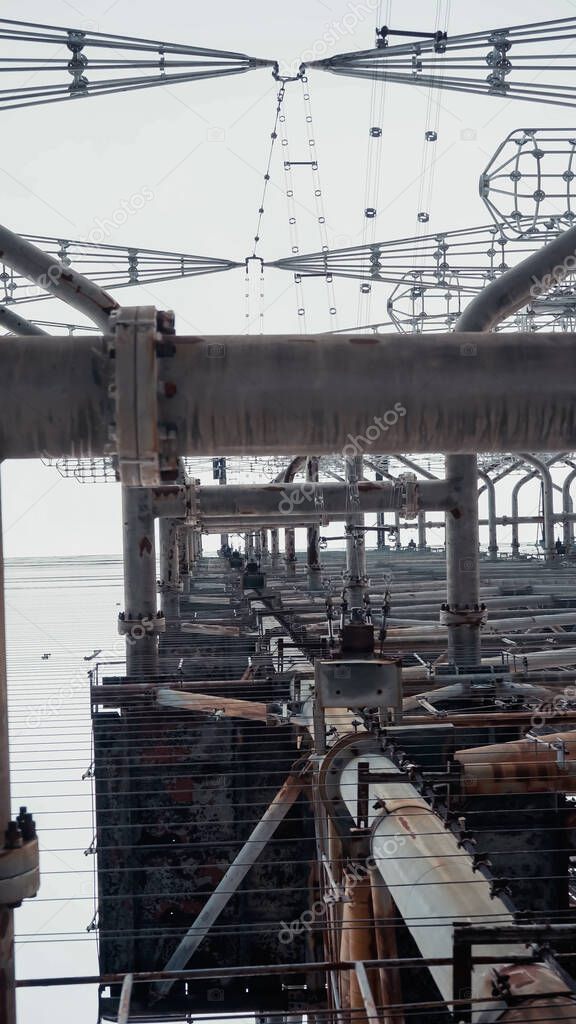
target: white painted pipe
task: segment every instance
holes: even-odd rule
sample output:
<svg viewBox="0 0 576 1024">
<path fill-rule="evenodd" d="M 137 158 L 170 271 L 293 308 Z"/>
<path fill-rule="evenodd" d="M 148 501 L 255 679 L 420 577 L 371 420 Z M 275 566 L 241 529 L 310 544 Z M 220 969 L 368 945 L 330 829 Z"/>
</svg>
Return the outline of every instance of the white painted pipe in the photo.
<svg viewBox="0 0 576 1024">
<path fill-rule="evenodd" d="M 503 668 L 512 673 L 522 673 L 539 669 L 576 665 L 576 647 L 555 650 L 532 652 L 516 656 L 509 654 L 509 661 Z M 418 665 L 402 668 L 402 679 L 419 680 L 425 680 L 429 678 L 425 666 Z M 502 666 L 502 657 L 490 657 L 481 659 L 481 665 Z"/>
<path fill-rule="evenodd" d="M 480 873 L 474 873 L 470 856 L 458 848 L 456 837 L 448 831 L 411 784 L 378 782 L 369 786 L 369 825 L 373 827 L 371 852 L 377 867 L 400 913 L 425 959 L 453 958 L 453 925 L 455 921 L 473 924 L 511 924 L 515 921 L 500 898 L 491 896 L 489 883 Z M 357 821 L 358 764 L 368 761 L 371 771 L 398 775 L 395 764 L 383 755 L 370 753 L 350 760 L 341 772 L 340 791 L 351 815 Z M 450 1004 L 453 997 L 452 965 L 429 967 L 443 998 Z M 520 954 L 526 951 L 518 944 L 497 947 L 497 956 Z M 491 965 L 486 965 L 474 972 L 478 988 L 483 975 L 492 971 Z M 488 956 L 493 950 L 488 947 L 473 947 L 477 955 Z M 386 813 L 373 809 L 376 801 L 385 802 Z"/>
</svg>

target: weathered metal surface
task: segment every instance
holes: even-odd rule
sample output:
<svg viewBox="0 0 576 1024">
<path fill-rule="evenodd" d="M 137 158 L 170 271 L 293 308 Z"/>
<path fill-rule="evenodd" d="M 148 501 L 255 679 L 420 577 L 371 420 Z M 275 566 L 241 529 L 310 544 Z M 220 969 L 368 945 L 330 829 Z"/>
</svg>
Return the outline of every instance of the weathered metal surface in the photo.
<svg viewBox="0 0 576 1024">
<path fill-rule="evenodd" d="M 159 418 L 172 426 L 181 455 L 291 453 L 296 449 L 349 454 L 386 452 L 571 450 L 576 447 L 576 413 L 573 382 L 576 365 L 576 348 L 572 334 L 520 334 L 447 334 L 413 338 L 407 335 L 399 348 L 396 335 L 359 336 L 175 337 L 170 373 L 179 383 L 175 395 L 159 397 Z M 0 369 L 6 392 L 0 422 L 0 453 L 9 458 L 42 455 L 101 455 L 108 451 L 110 414 L 108 388 L 109 361 L 97 338 L 0 338 Z M 255 402 L 253 388 L 244 371 L 251 364 L 263 385 Z M 222 358 L 212 358 L 215 345 L 222 349 Z"/>
<path fill-rule="evenodd" d="M 229 719 L 201 721 L 198 714 L 164 709 L 134 718 L 128 709 L 121 718 L 105 714 L 94 718 L 100 893 L 100 967 L 103 972 L 162 969 L 183 933 L 191 925 L 277 789 L 278 772 L 287 771 L 296 754 L 287 729 L 263 765 L 258 730 L 267 735 L 266 726 Z M 293 824 L 289 817 L 270 844 L 262 863 L 258 862 L 194 957 L 191 968 L 253 963 L 301 962 L 306 956 L 302 939 L 284 947 L 277 938 L 281 920 L 297 918 L 307 906 L 307 869 L 305 850 L 312 856 L 311 821 L 304 802 L 299 802 Z M 280 976 L 276 985 L 264 978 L 248 985 L 236 978 L 175 986 L 169 1005 L 188 1012 L 217 1012 L 287 1008 L 291 994 L 283 991 Z M 148 987 L 137 985 L 132 1000 L 134 1013 L 147 1004 Z M 234 686 L 229 694 L 236 698 L 250 695 Z M 194 641 L 192 649 L 207 650 L 201 641 Z M 164 1008 L 162 1002 L 153 1009 L 160 1017 Z M 234 642 L 245 652 L 243 641 Z M 206 658 L 201 663 L 206 677 Z"/>
</svg>

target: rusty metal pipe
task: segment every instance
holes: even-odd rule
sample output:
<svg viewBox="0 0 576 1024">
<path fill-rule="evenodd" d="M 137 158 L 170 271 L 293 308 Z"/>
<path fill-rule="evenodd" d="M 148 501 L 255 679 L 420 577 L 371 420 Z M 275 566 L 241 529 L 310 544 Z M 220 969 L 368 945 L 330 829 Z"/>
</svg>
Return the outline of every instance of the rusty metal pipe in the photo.
<svg viewBox="0 0 576 1024">
<path fill-rule="evenodd" d="M 467 794 L 490 794 L 540 792 L 548 791 L 570 793 L 576 792 L 576 731 L 547 734 L 536 739 L 528 738 L 510 742 L 460 750 L 456 752 L 455 759 L 462 765 L 461 784 Z"/>
</svg>

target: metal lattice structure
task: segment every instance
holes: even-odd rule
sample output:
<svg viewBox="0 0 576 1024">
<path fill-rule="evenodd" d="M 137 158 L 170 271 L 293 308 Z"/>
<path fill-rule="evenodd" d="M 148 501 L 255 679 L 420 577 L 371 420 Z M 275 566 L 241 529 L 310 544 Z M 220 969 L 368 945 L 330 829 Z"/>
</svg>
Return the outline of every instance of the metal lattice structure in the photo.
<svg viewBox="0 0 576 1024">
<path fill-rule="evenodd" d="M 98 328 L 92 324 L 79 324 L 74 322 L 64 321 L 53 321 L 31 318 L 29 322 L 49 334 L 61 335 L 68 334 L 71 336 L 77 333 L 85 334 L 90 333 L 97 333 Z M 14 333 L 13 331 L 6 331 L 7 334 Z"/>
<path fill-rule="evenodd" d="M 57 258 L 56 269 L 69 266 L 83 274 L 95 283 L 106 289 L 128 287 L 227 271 L 242 265 L 231 260 L 138 247 L 103 244 L 87 241 L 66 239 L 50 236 L 23 235 L 22 237 L 42 247 L 44 251 Z M 54 297 L 43 290 L 42 283 L 31 283 L 8 266 L 0 262 L 0 301 L 6 304 L 28 302 L 49 299 Z"/>
<path fill-rule="evenodd" d="M 574 189 L 576 148 L 576 129 L 541 129 L 519 128 L 510 133 L 497 149 L 480 178 L 480 194 L 488 210 L 501 231 L 506 235 L 523 236 L 565 230 L 571 226 L 576 218 Z"/>
<path fill-rule="evenodd" d="M 112 456 L 99 458 L 55 458 L 45 457 L 41 460 L 44 465 L 55 468 L 62 477 L 75 480 L 81 483 L 115 483 L 118 479 L 116 468 L 116 461 Z"/>
<path fill-rule="evenodd" d="M 240 74 L 256 68 L 275 66 L 273 61 L 256 59 L 242 53 L 196 47 L 184 44 L 5 19 L 0 19 L 0 40 L 2 47 L 0 62 L 0 77 L 7 85 L 0 90 L 0 111 L 154 87 L 169 86 L 188 82 Z M 13 85 L 16 72 L 21 74 L 22 82 Z M 28 84 L 32 74 L 35 84 Z"/>
<path fill-rule="evenodd" d="M 463 297 L 458 278 L 454 278 L 454 284 L 432 286 L 421 283 L 420 275 L 407 275 L 406 281 L 396 286 L 387 301 L 387 310 L 391 322 L 369 326 L 374 332 L 389 331 L 391 323 L 400 333 L 427 333 L 453 330 L 458 319 L 466 305 L 467 297 Z M 548 293 L 536 298 L 534 302 L 498 325 L 498 331 L 572 331 L 576 322 L 576 293 L 574 279 L 572 275 Z M 360 332 L 368 330 L 364 327 L 356 329 Z"/>
<path fill-rule="evenodd" d="M 533 236 L 508 238 L 497 225 L 488 224 L 476 227 L 379 242 L 371 244 L 298 255 L 270 262 L 268 266 L 290 271 L 303 277 L 323 277 L 338 276 L 369 282 L 386 282 L 405 285 L 412 276 L 419 287 L 442 287 L 459 293 L 472 294 L 513 266 L 539 247 L 545 238 L 551 238 L 558 233 L 558 228 L 543 230 L 537 239 Z"/>
<path fill-rule="evenodd" d="M 550 105 L 571 106 L 576 105 L 576 89 L 565 74 L 576 68 L 576 17 L 463 34 L 447 38 L 440 32 L 412 42 L 392 46 L 387 45 L 388 29 L 379 30 L 377 48 L 336 55 L 310 63 L 310 67 L 340 75 L 371 80 L 377 80 L 434 89 L 534 101 Z M 400 31 L 399 35 L 417 35 Z"/>
</svg>

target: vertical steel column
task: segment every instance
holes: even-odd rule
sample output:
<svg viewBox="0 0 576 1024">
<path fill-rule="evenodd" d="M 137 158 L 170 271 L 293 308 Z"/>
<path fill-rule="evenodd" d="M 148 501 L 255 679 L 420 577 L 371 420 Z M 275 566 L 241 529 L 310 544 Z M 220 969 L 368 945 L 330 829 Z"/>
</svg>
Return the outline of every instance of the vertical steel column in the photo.
<svg viewBox="0 0 576 1024">
<path fill-rule="evenodd" d="M 202 556 L 202 534 L 200 529 L 192 528 L 189 534 L 189 543 L 191 559 L 191 567 L 195 567 L 198 561 Z"/>
<path fill-rule="evenodd" d="M 160 578 L 162 599 L 161 604 L 166 615 L 171 618 L 177 617 L 179 609 L 178 598 L 179 576 L 179 549 L 177 539 L 178 520 L 160 516 L 159 523 L 160 565 Z"/>
<path fill-rule="evenodd" d="M 477 490 L 478 486 L 477 460 L 475 455 L 447 455 L 446 460 L 446 478 L 457 482 L 459 497 L 458 506 L 446 513 L 447 602 L 450 617 L 447 621 L 448 629 L 448 659 L 458 667 L 477 665 L 481 661 L 480 644 L 479 593 L 479 535 Z"/>
<path fill-rule="evenodd" d="M 269 561 L 268 531 L 265 529 L 260 530 L 260 538 L 261 552 L 262 560 L 266 562 Z"/>
<path fill-rule="evenodd" d="M 124 591 L 125 602 L 124 619 L 142 624 L 126 630 L 126 653 L 127 675 L 132 678 L 154 676 L 158 670 L 158 643 L 156 631 L 157 619 L 155 537 L 152 492 L 148 489 L 122 486 Z"/>
<path fill-rule="evenodd" d="M 522 459 L 530 465 L 534 466 L 542 481 L 543 509 L 543 547 L 545 560 L 549 562 L 554 561 L 555 556 L 554 537 L 554 502 L 553 483 L 550 469 L 540 458 L 528 453 L 522 453 Z"/>
<path fill-rule="evenodd" d="M 179 570 L 179 574 L 182 592 L 186 594 L 190 593 L 190 578 L 193 566 L 193 560 L 191 536 L 190 528 L 186 525 L 184 521 L 179 521 L 179 557 L 180 561 Z"/>
<path fill-rule="evenodd" d="M 383 512 L 377 514 L 377 550 L 385 550 L 386 546 L 385 515 Z M 376 481 L 382 481 L 384 478 L 382 473 L 376 470 L 375 475 Z"/>
<path fill-rule="evenodd" d="M 307 570 L 309 586 L 310 590 L 319 590 L 321 583 L 321 568 L 319 554 L 319 545 L 320 531 L 319 524 L 315 524 L 307 527 Z M 309 482 L 317 483 L 319 478 L 319 458 L 312 456 L 306 459 L 306 480 Z"/>
<path fill-rule="evenodd" d="M 285 528 L 284 547 L 284 559 L 286 567 L 286 575 L 293 577 L 296 575 L 296 557 L 295 530 L 290 527 Z M 274 482 L 279 483 L 289 483 L 293 481 L 296 474 L 301 467 L 305 462 L 305 456 L 296 456 L 289 464 L 279 475 Z"/>
<path fill-rule="evenodd" d="M 250 532 L 245 534 L 245 554 L 247 558 L 253 557 L 255 552 L 254 543 L 254 534 Z"/>
<path fill-rule="evenodd" d="M 188 536 L 188 532 L 183 520 L 176 520 L 175 526 L 176 534 L 176 544 L 178 559 L 177 575 L 176 577 L 178 592 L 183 591 L 183 582 L 188 579 L 189 569 Z"/>
<path fill-rule="evenodd" d="M 253 535 L 252 534 L 253 540 L 254 553 L 256 558 L 260 559 L 262 555 L 262 544 L 261 531 L 257 529 Z"/>
<path fill-rule="evenodd" d="M 0 844 L 4 846 L 5 831 L 11 819 L 10 773 L 7 689 L 5 618 L 4 601 L 4 572 L 1 509 L 0 510 Z M 14 914 L 13 909 L 0 905 L 0 1020 L 5 1024 L 16 1024 L 15 973 L 14 948 Z"/>
<path fill-rule="evenodd" d="M 537 475 L 534 470 L 520 479 L 513 487 L 511 499 L 511 517 L 512 535 L 511 548 L 513 557 L 519 557 L 519 525 L 518 521 L 519 511 L 519 492 L 522 487 Z"/>
<path fill-rule="evenodd" d="M 418 551 L 427 551 L 427 537 L 426 516 L 426 512 L 419 512 L 417 517 L 418 533 Z"/>
<path fill-rule="evenodd" d="M 571 228 L 489 284 L 471 302 L 455 324 L 455 332 L 479 332 L 490 331 L 505 319 L 529 302 L 534 280 L 541 280 L 569 256 L 573 258 L 576 235 L 576 228 Z M 448 513 L 446 517 L 447 596 L 449 608 L 466 603 L 470 609 L 478 608 L 479 598 L 478 503 L 477 486 L 477 455 L 449 455 L 446 460 L 446 476 L 456 475 L 461 477 L 461 517 Z M 449 653 L 459 666 L 479 662 L 480 652 L 479 629 L 473 628 L 463 632 L 463 627 L 452 622 L 448 624 Z M 461 358 L 474 359 L 477 354 L 476 346 L 463 344 L 460 349 Z"/>
<path fill-rule="evenodd" d="M 350 609 L 363 607 L 364 598 L 367 582 L 365 538 L 363 529 L 364 525 L 364 515 L 356 511 L 351 511 L 347 516 L 345 528 L 346 538 L 346 587 Z M 357 500 L 357 485 L 363 475 L 363 457 L 359 456 L 345 457 L 345 476 L 349 489 L 347 500 L 349 506 L 354 505 L 354 492 Z"/>
<path fill-rule="evenodd" d="M 285 528 L 285 535 L 284 548 L 286 571 L 287 576 L 295 577 L 296 573 L 296 560 L 295 530 L 292 528 Z"/>
<path fill-rule="evenodd" d="M 562 490 L 562 509 L 564 514 L 569 516 L 573 511 L 573 502 L 570 493 L 570 488 L 573 481 L 576 477 L 576 469 L 573 469 L 564 480 Z M 567 553 L 571 553 L 574 543 L 574 525 L 572 521 L 565 519 L 563 525 L 563 542 Z"/>
<path fill-rule="evenodd" d="M 219 482 L 220 485 L 227 485 L 227 467 L 226 458 L 220 458 Z M 229 537 L 228 533 L 222 533 L 220 536 L 220 546 L 221 548 L 229 544 Z"/>
<path fill-rule="evenodd" d="M 278 565 L 279 555 L 279 532 L 278 528 L 272 528 L 270 532 L 271 546 L 271 562 L 274 567 Z"/>
<path fill-rule="evenodd" d="M 489 532 L 488 555 L 490 560 L 496 560 L 498 556 L 497 529 L 495 483 L 486 471 L 478 470 L 478 475 L 484 481 L 487 493 L 488 507 L 488 528 Z"/>
<path fill-rule="evenodd" d="M 400 519 L 400 514 L 398 510 L 395 510 L 394 514 L 395 538 L 395 546 L 396 550 L 400 550 L 402 546 L 401 540 Z"/>
</svg>

